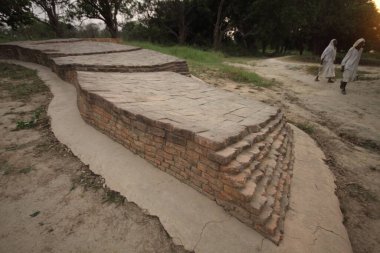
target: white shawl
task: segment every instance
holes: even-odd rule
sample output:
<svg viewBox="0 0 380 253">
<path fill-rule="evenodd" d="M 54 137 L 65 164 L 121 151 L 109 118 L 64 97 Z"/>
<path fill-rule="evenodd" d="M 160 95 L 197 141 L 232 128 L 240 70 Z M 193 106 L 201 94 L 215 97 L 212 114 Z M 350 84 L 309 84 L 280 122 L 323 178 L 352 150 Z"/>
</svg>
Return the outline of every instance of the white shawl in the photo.
<svg viewBox="0 0 380 253">
<path fill-rule="evenodd" d="M 321 56 L 321 60 L 327 61 L 330 62 L 334 62 L 336 57 L 336 47 L 334 45 L 334 41 L 337 41 L 334 39 L 332 40 L 331 40 L 329 44 L 323 52 Z"/>
</svg>

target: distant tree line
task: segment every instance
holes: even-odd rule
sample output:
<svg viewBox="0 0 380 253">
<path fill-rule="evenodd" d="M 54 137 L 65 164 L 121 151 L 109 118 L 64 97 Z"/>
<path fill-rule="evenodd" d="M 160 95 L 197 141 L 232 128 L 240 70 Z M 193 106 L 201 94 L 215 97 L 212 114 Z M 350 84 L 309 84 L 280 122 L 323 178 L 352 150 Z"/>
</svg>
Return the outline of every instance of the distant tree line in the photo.
<svg viewBox="0 0 380 253">
<path fill-rule="evenodd" d="M 40 23 L 49 27 L 56 37 L 71 36 L 76 24 L 86 19 L 98 19 L 102 21 L 111 37 L 120 36 L 120 27 L 124 37 L 128 39 L 141 40 L 148 40 L 152 42 L 184 44 L 219 49 L 229 47 L 238 48 L 253 52 L 261 50 L 265 54 L 269 48 L 277 54 L 296 49 L 301 53 L 305 50 L 310 50 L 319 54 L 332 38 L 338 39 L 339 48 L 348 49 L 357 38 L 362 37 L 366 38 L 369 49 L 380 50 L 380 15 L 372 0 L 222 0 L 1 0 L 0 9 L 0 24 L 9 26 L 14 30 L 24 29 L 33 24 Z"/>
<path fill-rule="evenodd" d="M 341 48 L 349 48 L 355 39 L 362 37 L 366 38 L 370 47 L 380 50 L 380 16 L 373 1 L 365 0 L 233 0 L 143 0 L 138 2 L 138 21 L 131 21 L 125 25 L 126 35 L 132 39 L 137 38 L 148 39 L 152 41 L 177 43 L 182 44 L 193 44 L 201 46 L 211 46 L 216 49 L 231 44 L 251 50 L 261 50 L 265 53 L 268 48 L 273 48 L 277 54 L 290 49 L 298 49 L 301 54 L 305 48 L 320 53 L 332 38 L 338 39 Z"/>
</svg>

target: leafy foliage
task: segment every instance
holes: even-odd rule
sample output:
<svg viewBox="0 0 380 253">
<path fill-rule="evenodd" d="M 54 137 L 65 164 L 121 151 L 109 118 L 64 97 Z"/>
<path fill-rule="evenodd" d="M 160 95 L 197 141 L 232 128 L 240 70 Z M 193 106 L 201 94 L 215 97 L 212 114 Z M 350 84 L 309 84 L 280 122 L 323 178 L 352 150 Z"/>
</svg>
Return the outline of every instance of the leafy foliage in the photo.
<svg viewBox="0 0 380 253">
<path fill-rule="evenodd" d="M 32 9 L 31 1 L 27 0 L 2 0 L 0 6 L 0 26 L 5 26 L 5 25 L 9 26 L 13 29 L 17 29 L 21 26 L 26 25 L 32 23 L 33 19 Z"/>
</svg>

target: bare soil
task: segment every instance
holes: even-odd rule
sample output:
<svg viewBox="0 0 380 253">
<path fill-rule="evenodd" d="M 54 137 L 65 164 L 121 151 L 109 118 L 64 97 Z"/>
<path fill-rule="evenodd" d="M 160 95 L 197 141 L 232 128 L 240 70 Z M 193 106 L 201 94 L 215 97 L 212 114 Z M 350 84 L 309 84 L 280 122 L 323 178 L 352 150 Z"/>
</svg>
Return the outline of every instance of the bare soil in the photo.
<svg viewBox="0 0 380 253">
<path fill-rule="evenodd" d="M 354 252 L 359 253 L 380 252 L 380 119 L 380 68 L 372 67 L 360 67 L 362 75 L 357 82 L 348 84 L 346 97 L 341 94 L 339 88 L 339 80 L 332 84 L 321 78 L 321 82 L 314 82 L 314 76 L 310 72 L 310 66 L 318 66 L 313 64 L 301 63 L 285 57 L 271 59 L 246 61 L 246 63 L 228 63 L 242 68 L 253 71 L 266 78 L 275 80 L 279 83 L 269 88 L 263 88 L 235 83 L 225 79 L 216 78 L 211 74 L 204 74 L 199 77 L 207 82 L 226 90 L 239 93 L 244 96 L 253 97 L 266 103 L 272 104 L 283 108 L 289 121 L 301 128 L 315 139 L 325 153 L 327 158 L 326 162 L 335 175 L 337 187 L 336 193 L 340 199 L 341 209 L 344 215 L 344 223 L 348 231 Z"/>
<path fill-rule="evenodd" d="M 10 66 L 10 78 L 1 73 L 0 78 L 0 216 L 0 252 L 113 252 L 187 252 L 180 246 L 174 245 L 172 240 L 162 226 L 158 218 L 150 215 L 133 203 L 108 188 L 101 177 L 93 173 L 63 145 L 58 142 L 51 131 L 49 119 L 46 115 L 46 110 L 52 95 L 35 74 L 21 67 Z M 23 92 L 32 79 L 40 89 Z"/>
</svg>

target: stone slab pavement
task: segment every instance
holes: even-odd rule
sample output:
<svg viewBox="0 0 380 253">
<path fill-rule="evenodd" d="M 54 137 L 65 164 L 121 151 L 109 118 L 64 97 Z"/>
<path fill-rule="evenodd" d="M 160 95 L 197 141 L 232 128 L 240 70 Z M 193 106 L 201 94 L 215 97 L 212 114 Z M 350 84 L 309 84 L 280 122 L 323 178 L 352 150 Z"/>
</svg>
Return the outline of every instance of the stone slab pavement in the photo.
<svg viewBox="0 0 380 253">
<path fill-rule="evenodd" d="M 115 68 L 136 66 L 136 67 L 161 65 L 161 64 L 181 62 L 185 62 L 185 61 L 175 57 L 155 52 L 155 51 L 144 49 L 139 50 L 126 52 L 111 53 L 102 55 L 90 55 L 70 56 L 54 58 L 53 61 L 58 65 L 68 65 L 91 66 L 110 66 Z"/>
<path fill-rule="evenodd" d="M 53 55 L 57 54 L 64 55 L 76 55 L 95 54 L 99 54 L 110 52 L 123 52 L 136 50 L 140 49 L 137 47 L 131 46 L 113 43 L 108 43 L 91 41 L 73 40 L 67 40 L 63 41 L 57 41 L 53 43 L 52 41 L 48 41 L 48 43 L 39 41 L 39 43 L 28 41 L 4 43 L 4 45 L 17 45 L 21 47 L 41 51 L 47 54 L 51 54 Z"/>
<path fill-rule="evenodd" d="M 52 121 L 52 129 L 58 139 L 64 144 L 96 173 L 102 175 L 110 188 L 122 194 L 152 215 L 157 215 L 163 225 L 176 244 L 182 244 L 187 249 L 197 252 L 272 252 L 303 253 L 307 252 L 320 253 L 348 253 L 352 252 L 347 233 L 342 223 L 342 215 L 339 208 L 339 202 L 334 193 L 335 188 L 333 175 L 323 161 L 324 155 L 313 140 L 300 130 L 295 127 L 295 155 L 294 174 L 291 190 L 290 209 L 287 213 L 284 239 L 278 247 L 253 230 L 229 215 L 214 202 L 167 174 L 157 169 L 141 158 L 133 154 L 123 147 L 85 123 L 80 116 L 76 103 L 76 91 L 73 86 L 61 80 L 47 68 L 36 64 L 16 61 L 6 61 L 37 70 L 40 77 L 50 88 L 54 96 L 48 111 Z"/>
</svg>

